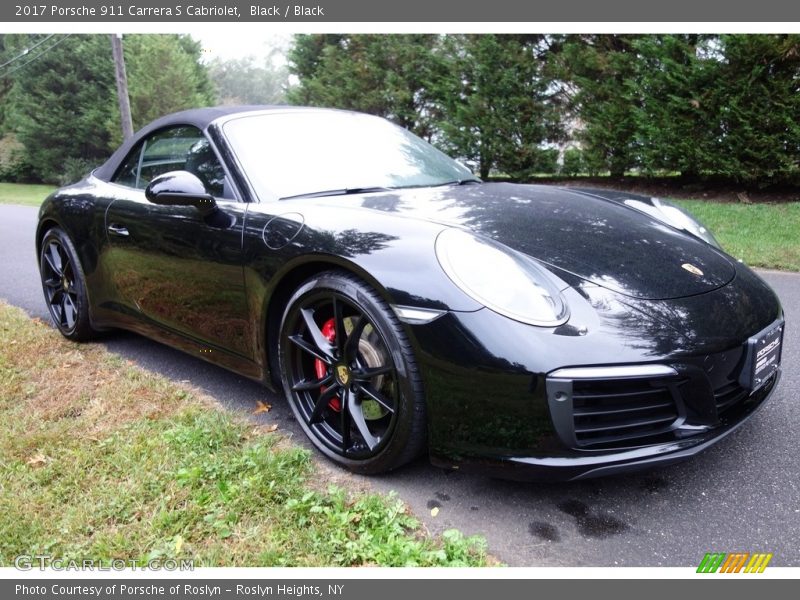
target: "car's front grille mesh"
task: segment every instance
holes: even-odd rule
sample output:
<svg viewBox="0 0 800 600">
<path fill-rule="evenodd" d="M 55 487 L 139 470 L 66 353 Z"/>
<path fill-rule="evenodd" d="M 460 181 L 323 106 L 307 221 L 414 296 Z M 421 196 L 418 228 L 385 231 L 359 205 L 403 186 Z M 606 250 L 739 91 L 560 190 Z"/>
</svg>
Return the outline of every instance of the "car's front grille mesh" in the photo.
<svg viewBox="0 0 800 600">
<path fill-rule="evenodd" d="M 572 397 L 575 438 L 580 446 L 610 443 L 658 435 L 669 430 L 680 416 L 671 388 L 666 383 L 642 379 L 608 381 L 598 380 L 581 380 L 573 382 Z"/>
</svg>

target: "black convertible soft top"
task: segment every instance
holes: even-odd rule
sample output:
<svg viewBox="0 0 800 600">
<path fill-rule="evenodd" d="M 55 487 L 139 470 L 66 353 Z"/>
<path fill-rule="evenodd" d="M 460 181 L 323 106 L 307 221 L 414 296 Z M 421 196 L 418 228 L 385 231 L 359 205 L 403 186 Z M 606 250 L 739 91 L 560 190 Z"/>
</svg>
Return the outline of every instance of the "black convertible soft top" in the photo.
<svg viewBox="0 0 800 600">
<path fill-rule="evenodd" d="M 120 146 L 105 163 L 93 171 L 93 175 L 100 180 L 109 181 L 114 175 L 120 163 L 129 153 L 132 148 L 145 136 L 159 129 L 175 125 L 192 125 L 205 132 L 210 124 L 221 117 L 239 113 L 281 109 L 287 108 L 286 106 L 266 105 L 240 105 L 236 106 L 229 106 L 207 107 L 185 110 L 167 115 L 152 122 L 137 132 L 127 141 Z"/>
</svg>

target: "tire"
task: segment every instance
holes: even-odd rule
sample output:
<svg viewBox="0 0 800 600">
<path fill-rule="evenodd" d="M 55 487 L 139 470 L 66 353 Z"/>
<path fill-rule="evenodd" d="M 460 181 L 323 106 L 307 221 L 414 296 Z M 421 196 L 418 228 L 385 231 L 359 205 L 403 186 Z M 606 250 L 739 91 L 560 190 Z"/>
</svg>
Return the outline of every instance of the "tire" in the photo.
<svg viewBox="0 0 800 600">
<path fill-rule="evenodd" d="M 42 240 L 39 260 L 40 272 L 45 300 L 52 319 L 57 328 L 64 337 L 74 341 L 86 341 L 94 338 L 97 334 L 90 325 L 85 277 L 73 243 L 62 229 L 55 226 L 46 232 Z"/>
<path fill-rule="evenodd" d="M 291 408 L 298 422 L 317 449 L 330 459 L 351 471 L 364 474 L 377 474 L 400 467 L 420 455 L 427 445 L 427 426 L 422 384 L 412 349 L 402 326 L 390 308 L 377 293 L 361 280 L 349 274 L 332 271 L 314 276 L 299 287 L 289 301 L 281 322 L 278 351 L 282 382 Z"/>
</svg>

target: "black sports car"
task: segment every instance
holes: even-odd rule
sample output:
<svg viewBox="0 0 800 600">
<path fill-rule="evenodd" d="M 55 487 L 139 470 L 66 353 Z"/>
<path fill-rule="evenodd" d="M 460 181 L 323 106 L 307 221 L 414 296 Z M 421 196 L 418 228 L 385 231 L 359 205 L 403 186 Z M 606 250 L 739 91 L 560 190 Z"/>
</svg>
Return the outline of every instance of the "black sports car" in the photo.
<svg viewBox="0 0 800 600">
<path fill-rule="evenodd" d="M 86 340 L 108 327 L 130 329 L 277 388 L 283 388 L 296 418 L 317 449 L 337 463 L 358 472 L 377 473 L 401 466 L 426 450 L 436 465 L 502 468 L 492 472 L 514 478 L 578 479 L 671 463 L 696 454 L 743 423 L 774 392 L 780 373 L 783 312 L 776 295 L 756 274 L 723 252 L 709 232 L 678 208 L 656 199 L 615 192 L 481 182 L 466 168 L 403 129 L 375 117 L 344 111 L 279 107 L 193 109 L 165 117 L 144 128 L 87 178 L 50 196 L 41 208 L 36 239 L 44 293 L 56 326 L 69 339 Z"/>
</svg>

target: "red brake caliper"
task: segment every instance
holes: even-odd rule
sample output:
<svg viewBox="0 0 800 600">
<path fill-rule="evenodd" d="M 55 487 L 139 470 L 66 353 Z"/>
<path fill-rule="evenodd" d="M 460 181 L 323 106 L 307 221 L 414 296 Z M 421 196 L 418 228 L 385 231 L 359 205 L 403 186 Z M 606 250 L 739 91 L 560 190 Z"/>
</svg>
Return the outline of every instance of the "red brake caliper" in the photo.
<svg viewBox="0 0 800 600">
<path fill-rule="evenodd" d="M 321 330 L 323 336 L 327 338 L 329 342 L 334 343 L 335 341 L 335 323 L 333 318 L 332 318 L 325 322 Z M 314 367 L 317 378 L 321 379 L 325 377 L 327 373 L 327 367 L 323 361 L 319 359 L 315 359 Z M 341 412 L 341 401 L 338 396 L 334 396 L 329 402 L 329 408 L 336 412 Z M 321 389 L 321 393 L 323 393 L 328 389 L 324 385 Z"/>
</svg>

